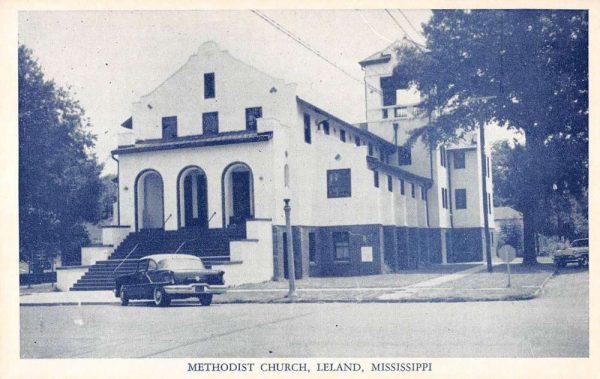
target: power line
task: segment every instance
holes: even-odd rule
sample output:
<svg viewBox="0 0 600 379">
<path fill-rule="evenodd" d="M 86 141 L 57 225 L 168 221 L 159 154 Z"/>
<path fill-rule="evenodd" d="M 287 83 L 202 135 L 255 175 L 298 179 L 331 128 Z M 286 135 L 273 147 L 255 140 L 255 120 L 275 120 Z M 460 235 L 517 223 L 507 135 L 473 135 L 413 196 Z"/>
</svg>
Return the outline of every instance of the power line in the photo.
<svg viewBox="0 0 600 379">
<path fill-rule="evenodd" d="M 250 10 L 255 14 L 262 19 L 293 40 L 312 53 L 316 55 L 343 73 L 350 78 L 361 84 L 365 83 L 363 80 L 355 77 L 351 74 L 339 66 L 335 63 L 324 56 L 317 50 L 304 41 L 298 36 L 293 33 L 277 22 L 265 14 L 257 10 Z M 367 86 L 373 90 L 381 94 L 381 91 L 377 88 L 367 83 Z"/>
<path fill-rule="evenodd" d="M 409 25 L 415 32 L 418 36 L 422 36 L 422 33 L 415 28 L 415 27 L 410 20 L 406 15 L 403 10 L 399 9 L 398 10 L 404 18 L 408 23 Z M 416 44 L 416 41 L 412 41 L 415 42 Z"/>
<path fill-rule="evenodd" d="M 385 11 L 394 22 L 400 29 L 403 33 L 407 39 L 408 39 L 416 45 L 419 49 L 423 49 L 425 47 L 412 39 L 406 30 L 392 14 L 388 9 L 384 9 Z"/>
</svg>

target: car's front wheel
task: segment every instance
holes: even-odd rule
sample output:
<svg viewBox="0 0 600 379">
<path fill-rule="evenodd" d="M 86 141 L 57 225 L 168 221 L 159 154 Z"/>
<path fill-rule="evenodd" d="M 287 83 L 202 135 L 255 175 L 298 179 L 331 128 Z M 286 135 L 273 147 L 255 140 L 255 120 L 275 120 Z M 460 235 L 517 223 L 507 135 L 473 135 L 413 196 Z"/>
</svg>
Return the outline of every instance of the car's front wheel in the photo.
<svg viewBox="0 0 600 379">
<path fill-rule="evenodd" d="M 157 286 L 154 290 L 153 301 L 156 306 L 165 307 L 169 305 L 171 300 L 169 296 L 165 293 L 163 288 Z"/>
<path fill-rule="evenodd" d="M 579 263 L 578 261 L 580 267 L 587 268 L 589 264 L 588 257 L 589 256 L 583 256 L 579 259 Z"/>
<path fill-rule="evenodd" d="M 212 302 L 213 294 L 204 294 L 199 296 L 200 304 L 203 306 L 210 306 L 210 305 Z"/>
<path fill-rule="evenodd" d="M 123 306 L 127 306 L 129 303 L 129 298 L 124 287 L 121 287 L 119 297 L 120 295 L 121 305 Z"/>
</svg>

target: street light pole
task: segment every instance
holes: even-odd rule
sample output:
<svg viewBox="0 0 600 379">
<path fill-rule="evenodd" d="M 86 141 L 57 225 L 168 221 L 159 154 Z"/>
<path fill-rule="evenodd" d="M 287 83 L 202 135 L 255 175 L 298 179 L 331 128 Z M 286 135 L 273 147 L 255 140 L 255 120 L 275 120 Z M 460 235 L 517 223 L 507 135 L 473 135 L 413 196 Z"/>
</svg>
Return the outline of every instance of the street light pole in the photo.
<svg viewBox="0 0 600 379">
<path fill-rule="evenodd" d="M 284 199 L 284 208 L 286 224 L 287 251 L 283 253 L 287 254 L 288 266 L 288 271 L 289 291 L 287 296 L 291 302 L 295 301 L 297 297 L 295 285 L 295 269 L 293 249 L 293 242 L 292 235 L 291 220 L 290 216 L 291 208 L 289 204 L 290 199 Z"/>
<path fill-rule="evenodd" d="M 490 235 L 488 214 L 491 204 L 488 204 L 487 183 L 487 179 L 488 169 L 486 165 L 485 140 L 484 127 L 483 118 L 479 124 L 480 146 L 482 170 L 481 169 L 482 177 L 483 207 L 485 248 L 487 267 L 488 272 L 493 272 L 491 257 Z"/>
</svg>

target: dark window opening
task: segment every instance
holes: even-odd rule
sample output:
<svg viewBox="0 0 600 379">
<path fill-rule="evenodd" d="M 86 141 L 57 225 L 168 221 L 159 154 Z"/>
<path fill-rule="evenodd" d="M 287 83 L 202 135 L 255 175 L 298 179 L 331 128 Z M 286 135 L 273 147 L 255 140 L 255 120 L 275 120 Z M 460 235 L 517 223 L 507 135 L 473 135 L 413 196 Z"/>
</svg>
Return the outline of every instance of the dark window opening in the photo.
<svg viewBox="0 0 600 379">
<path fill-rule="evenodd" d="M 316 235 L 313 231 L 308 233 L 309 251 L 309 262 L 312 263 L 316 263 Z"/>
<path fill-rule="evenodd" d="M 415 184 L 413 183 L 411 183 L 411 197 L 414 198 L 416 197 L 416 191 Z"/>
<path fill-rule="evenodd" d="M 204 75 L 204 98 L 206 99 L 215 97 L 215 74 L 213 73 L 207 73 L 205 74 Z"/>
<path fill-rule="evenodd" d="M 396 97 L 396 89 L 394 85 L 393 77 L 380 77 L 380 83 L 381 87 L 383 96 L 383 106 L 395 105 L 397 100 Z"/>
<path fill-rule="evenodd" d="M 306 143 L 311 144 L 311 119 L 309 114 L 304 114 L 304 139 Z"/>
<path fill-rule="evenodd" d="M 332 198 L 351 197 L 351 169 L 338 169 L 336 170 L 327 170 L 327 194 L 328 198 Z"/>
<path fill-rule="evenodd" d="M 388 175 L 387 178 L 387 183 L 388 191 L 391 192 L 393 191 L 393 181 L 392 176 Z"/>
<path fill-rule="evenodd" d="M 162 139 L 165 140 L 173 139 L 177 137 L 177 116 L 172 116 L 168 117 L 163 117 L 162 120 Z"/>
<path fill-rule="evenodd" d="M 399 146 L 398 149 L 398 165 L 402 166 L 405 165 L 411 165 L 412 161 L 411 152 L 411 147 L 409 146 Z"/>
<path fill-rule="evenodd" d="M 342 142 L 346 142 L 346 132 L 344 130 L 340 130 L 340 139 Z"/>
<path fill-rule="evenodd" d="M 377 188 L 379 188 L 379 175 L 377 171 L 374 171 L 374 186 Z"/>
<path fill-rule="evenodd" d="M 424 186 L 421 186 L 421 198 L 422 200 L 426 200 L 426 190 Z"/>
<path fill-rule="evenodd" d="M 203 113 L 203 134 L 206 135 L 214 135 L 218 134 L 219 130 L 218 129 L 219 124 L 218 123 L 218 112 L 210 112 L 208 113 Z"/>
<path fill-rule="evenodd" d="M 441 165 L 442 167 L 446 167 L 446 151 L 444 147 L 440 147 L 440 153 Z"/>
<path fill-rule="evenodd" d="M 400 182 L 400 189 L 401 195 L 404 195 L 405 193 L 405 183 L 403 179 L 401 179 Z"/>
<path fill-rule="evenodd" d="M 246 111 L 246 130 L 251 131 L 257 131 L 257 120 L 258 118 L 262 118 L 262 107 L 254 107 L 252 108 L 246 108 L 245 113 Z"/>
<path fill-rule="evenodd" d="M 357 136 L 355 139 L 355 142 L 356 146 L 361 146 L 361 142 L 360 137 Z"/>
<path fill-rule="evenodd" d="M 388 109 L 383 109 L 382 112 L 383 119 L 387 119 L 388 117 Z"/>
<path fill-rule="evenodd" d="M 368 154 L 369 156 L 373 156 L 373 147 L 372 143 L 368 143 Z"/>
<path fill-rule="evenodd" d="M 456 189 L 455 192 L 455 205 L 456 209 L 466 209 L 467 207 L 466 189 Z"/>
<path fill-rule="evenodd" d="M 349 252 L 349 232 L 333 232 L 332 235 L 335 255 L 334 258 L 337 261 L 349 261 L 350 257 Z"/>
<path fill-rule="evenodd" d="M 330 133 L 330 129 L 329 122 L 327 121 L 323 121 L 322 124 L 323 130 L 326 135 L 329 135 Z"/>
<path fill-rule="evenodd" d="M 454 168 L 457 169 L 464 169 L 465 167 L 465 152 L 463 151 L 454 151 Z"/>
</svg>

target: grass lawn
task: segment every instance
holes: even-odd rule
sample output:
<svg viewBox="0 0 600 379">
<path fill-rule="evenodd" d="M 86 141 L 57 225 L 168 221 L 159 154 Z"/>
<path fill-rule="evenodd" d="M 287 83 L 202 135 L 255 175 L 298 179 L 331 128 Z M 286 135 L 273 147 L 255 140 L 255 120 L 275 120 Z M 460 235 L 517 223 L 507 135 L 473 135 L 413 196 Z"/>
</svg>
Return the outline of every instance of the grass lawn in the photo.
<svg viewBox="0 0 600 379">
<path fill-rule="evenodd" d="M 492 274 L 485 271 L 473 274 L 449 283 L 446 287 L 450 287 L 458 289 L 474 289 L 497 288 L 503 288 L 507 287 L 507 268 L 506 264 L 495 265 Z M 511 279 L 511 285 L 513 288 L 524 287 L 538 287 L 543 283 L 545 279 L 553 273 L 555 269 L 554 265 L 547 263 L 543 263 L 533 266 L 524 266 L 519 263 L 514 263 L 510 265 Z"/>
<path fill-rule="evenodd" d="M 462 271 L 480 265 L 480 263 L 472 263 L 470 264 L 432 265 L 426 266 L 417 270 L 407 270 L 397 273 L 361 276 L 335 277 L 312 277 L 296 280 L 296 285 L 297 289 L 310 288 L 394 288 L 403 287 L 440 276 Z M 255 284 L 247 284 L 236 287 L 236 289 L 284 289 L 288 288 L 288 281 L 285 279 L 277 282 L 272 281 Z"/>
</svg>

